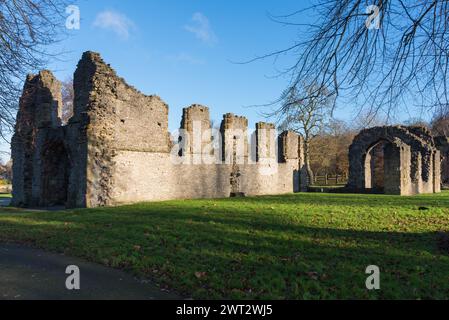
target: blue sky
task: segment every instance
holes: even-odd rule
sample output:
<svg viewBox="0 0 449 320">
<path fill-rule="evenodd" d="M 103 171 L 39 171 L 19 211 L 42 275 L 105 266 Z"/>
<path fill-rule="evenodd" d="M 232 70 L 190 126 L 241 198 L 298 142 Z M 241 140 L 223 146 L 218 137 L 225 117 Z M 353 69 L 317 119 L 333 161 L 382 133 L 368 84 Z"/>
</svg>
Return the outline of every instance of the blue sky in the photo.
<svg viewBox="0 0 449 320">
<path fill-rule="evenodd" d="M 204 104 L 210 108 L 212 120 L 219 124 L 224 113 L 231 112 L 248 117 L 251 126 L 263 119 L 259 112 L 267 109 L 247 107 L 268 103 L 276 99 L 288 83 L 288 79 L 275 77 L 277 70 L 293 62 L 294 57 L 288 55 L 275 64 L 272 59 L 241 65 L 232 61 L 243 61 L 290 46 L 297 38 L 298 29 L 270 21 L 269 14 L 280 15 L 291 13 L 307 6 L 310 1 L 276 0 L 243 1 L 239 0 L 135 0 L 131 1 L 115 0 L 80 0 L 76 3 L 81 11 L 81 30 L 70 30 L 69 37 L 54 48 L 55 52 L 65 52 L 61 61 L 55 61 L 49 67 L 61 81 L 71 77 L 83 51 L 98 51 L 127 82 L 146 94 L 157 94 L 170 105 L 169 127 L 172 131 L 179 127 L 182 109 L 194 103 Z M 351 120 L 354 114 L 349 106 L 340 106 L 336 113 L 337 118 Z"/>
<path fill-rule="evenodd" d="M 76 65 L 83 51 L 91 50 L 100 52 L 104 59 L 130 84 L 147 94 L 158 94 L 170 105 L 170 118 L 169 125 L 172 130 L 178 128 L 181 117 L 182 108 L 194 103 L 200 103 L 210 107 L 212 119 L 219 122 L 225 112 L 230 112 L 248 116 L 252 124 L 261 118 L 258 114 L 258 109 L 245 107 L 269 102 L 277 98 L 286 85 L 286 79 L 268 79 L 277 72 L 271 60 L 244 65 L 232 63 L 235 61 L 243 61 L 254 57 L 289 45 L 295 40 L 296 30 L 287 28 L 271 21 L 267 14 L 285 14 L 296 10 L 306 2 L 283 0 L 281 5 L 273 0 L 251 1 L 222 1 L 188 0 L 177 1 L 145 0 L 121 1 L 111 0 L 79 1 L 82 21 L 80 30 L 70 32 L 72 36 L 59 47 L 64 51 L 70 51 L 63 63 L 55 63 L 51 68 L 61 80 L 72 75 Z"/>
</svg>

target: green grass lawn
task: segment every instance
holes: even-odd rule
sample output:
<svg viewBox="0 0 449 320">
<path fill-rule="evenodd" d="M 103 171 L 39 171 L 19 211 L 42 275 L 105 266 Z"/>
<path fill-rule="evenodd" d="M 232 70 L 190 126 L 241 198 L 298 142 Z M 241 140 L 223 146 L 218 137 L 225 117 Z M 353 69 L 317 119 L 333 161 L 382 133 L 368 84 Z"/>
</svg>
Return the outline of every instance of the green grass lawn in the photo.
<svg viewBox="0 0 449 320">
<path fill-rule="evenodd" d="M 403 197 L 376 195 L 327 194 L 316 193 L 236 199 L 176 201 L 142 204 L 113 208 L 74 210 L 59 212 L 27 212 L 12 208 L 0 208 L 0 241 L 14 241 L 76 256 L 117 268 L 122 268 L 153 279 L 162 287 L 171 288 L 186 297 L 200 298 L 313 299 L 449 299 L 449 254 L 439 246 L 439 242 L 449 230 L 449 192 L 441 194 L 411 197 Z M 365 287 L 365 270 L 368 265 L 378 265 L 381 270 L 381 291 L 367 291 Z"/>
</svg>

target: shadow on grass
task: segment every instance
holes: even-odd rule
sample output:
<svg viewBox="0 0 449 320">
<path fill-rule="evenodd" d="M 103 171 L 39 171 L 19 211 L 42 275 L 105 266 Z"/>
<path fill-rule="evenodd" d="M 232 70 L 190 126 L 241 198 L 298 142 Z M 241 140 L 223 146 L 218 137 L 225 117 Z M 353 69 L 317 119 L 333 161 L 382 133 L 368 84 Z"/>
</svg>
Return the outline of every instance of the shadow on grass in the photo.
<svg viewBox="0 0 449 320">
<path fill-rule="evenodd" d="M 332 196 L 320 197 L 303 195 L 239 199 L 154 203 L 114 208 L 19 214 L 5 220 L 0 215 L 0 237 L 33 242 L 39 246 L 80 256 L 111 266 L 130 269 L 138 273 L 148 275 L 188 296 L 199 298 L 287 298 L 296 299 L 319 298 L 449 298 L 449 282 L 442 280 L 447 278 L 448 255 L 439 252 L 437 245 L 438 233 L 430 231 L 404 233 L 345 229 L 329 225 L 325 227 L 307 225 L 287 219 L 283 214 L 270 211 L 269 206 L 279 204 L 287 205 L 299 202 L 308 205 L 358 205 L 371 206 L 377 201 L 384 203 L 388 199 L 396 206 L 404 205 L 415 206 L 418 200 L 429 206 L 440 206 L 448 200 L 422 197 L 408 198 L 377 196 Z M 383 272 L 382 292 L 370 293 L 364 287 L 366 266 L 376 264 Z"/>
</svg>

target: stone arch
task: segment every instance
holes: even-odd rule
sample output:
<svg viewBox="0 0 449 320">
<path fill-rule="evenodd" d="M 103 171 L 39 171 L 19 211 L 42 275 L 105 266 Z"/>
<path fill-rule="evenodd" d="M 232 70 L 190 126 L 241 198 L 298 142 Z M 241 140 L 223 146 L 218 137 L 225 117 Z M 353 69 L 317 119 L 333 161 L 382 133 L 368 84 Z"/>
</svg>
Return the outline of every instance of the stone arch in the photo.
<svg viewBox="0 0 449 320">
<path fill-rule="evenodd" d="M 69 183 L 71 166 L 69 152 L 65 144 L 62 140 L 57 139 L 53 140 L 47 141 L 42 148 L 41 155 L 41 201 L 40 206 L 48 207 L 57 206 L 66 206 L 68 201 Z"/>
<path fill-rule="evenodd" d="M 391 126 L 389 127 L 377 127 L 361 131 L 354 141 L 350 148 L 349 156 L 350 170 L 350 175 L 348 185 L 350 189 L 358 191 L 370 189 L 371 183 L 368 169 L 371 169 L 367 163 L 374 147 L 382 141 L 385 146 L 385 177 L 389 179 L 385 183 L 384 193 L 403 194 L 412 194 L 426 192 L 433 192 L 437 189 L 434 185 L 435 165 L 434 160 L 436 151 L 432 136 L 423 129 L 415 127 L 410 128 L 401 126 Z"/>
<path fill-rule="evenodd" d="M 364 165 L 365 181 L 365 188 L 381 192 L 384 190 L 385 184 L 385 147 L 392 142 L 385 140 L 381 139 L 368 148 L 365 155 Z"/>
</svg>

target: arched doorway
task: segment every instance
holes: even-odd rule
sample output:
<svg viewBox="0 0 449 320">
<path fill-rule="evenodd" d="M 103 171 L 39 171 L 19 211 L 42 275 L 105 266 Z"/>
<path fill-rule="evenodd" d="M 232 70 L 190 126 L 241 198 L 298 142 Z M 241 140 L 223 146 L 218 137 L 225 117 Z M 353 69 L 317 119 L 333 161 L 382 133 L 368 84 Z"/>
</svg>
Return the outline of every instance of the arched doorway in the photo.
<svg viewBox="0 0 449 320">
<path fill-rule="evenodd" d="M 67 202 L 67 199 L 70 168 L 70 163 L 67 150 L 62 141 L 51 141 L 44 146 L 42 153 L 42 163 L 41 180 L 42 184 L 41 189 L 41 206 L 49 207 L 56 206 L 65 206 Z"/>
<path fill-rule="evenodd" d="M 440 192 L 439 173 L 440 168 L 439 153 L 435 146 L 434 139 L 426 129 L 414 127 L 390 126 L 388 127 L 378 127 L 362 130 L 354 139 L 349 151 L 349 180 L 346 188 L 355 192 L 378 191 L 388 194 L 408 195 Z"/>
<path fill-rule="evenodd" d="M 383 193 L 385 189 L 385 149 L 389 143 L 388 141 L 384 140 L 378 140 L 374 145 L 370 146 L 366 152 L 365 163 L 365 188 L 374 192 L 379 193 Z"/>
</svg>

